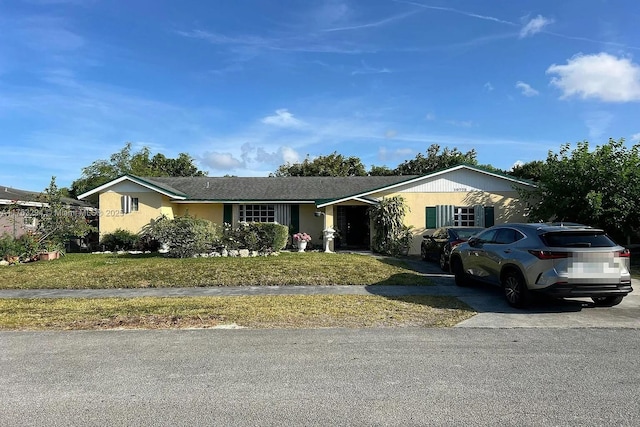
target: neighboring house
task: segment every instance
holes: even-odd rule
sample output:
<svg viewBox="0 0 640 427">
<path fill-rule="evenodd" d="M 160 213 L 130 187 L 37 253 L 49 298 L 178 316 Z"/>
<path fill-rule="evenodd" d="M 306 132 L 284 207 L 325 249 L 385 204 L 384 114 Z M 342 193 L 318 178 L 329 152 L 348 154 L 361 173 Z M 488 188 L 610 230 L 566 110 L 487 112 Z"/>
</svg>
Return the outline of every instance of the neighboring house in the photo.
<svg viewBox="0 0 640 427">
<path fill-rule="evenodd" d="M 7 234 L 15 238 L 19 237 L 29 231 L 36 231 L 38 226 L 38 222 L 37 218 L 40 216 L 42 209 L 46 209 L 49 205 L 43 201 L 42 193 L 16 189 L 4 186 L 0 186 L 0 236 Z M 68 209 L 79 210 L 81 214 L 89 218 L 95 215 L 91 206 L 85 202 L 62 196 L 61 201 Z"/>
<path fill-rule="evenodd" d="M 239 221 L 276 222 L 289 226 L 293 232 L 303 231 L 311 235 L 313 244 L 322 245 L 322 230 L 330 226 L 340 231 L 339 245 L 343 248 L 366 248 L 370 247 L 371 226 L 366 210 L 383 198 L 398 195 L 402 196 L 410 210 L 405 217 L 405 225 L 413 226 L 414 240 L 410 253 L 420 253 L 420 236 L 427 230 L 446 225 L 473 225 L 488 226 L 498 223 L 526 221 L 524 208 L 518 199 L 517 187 L 533 187 L 532 183 L 467 165 L 461 165 L 423 176 L 317 177 L 157 177 L 153 178 L 125 175 L 80 195 L 79 200 L 98 196 L 100 218 L 99 223 L 100 235 L 123 229 L 137 233 L 152 220 L 164 215 L 170 218 L 187 214 L 220 224 L 224 222 L 234 224 Z"/>
</svg>

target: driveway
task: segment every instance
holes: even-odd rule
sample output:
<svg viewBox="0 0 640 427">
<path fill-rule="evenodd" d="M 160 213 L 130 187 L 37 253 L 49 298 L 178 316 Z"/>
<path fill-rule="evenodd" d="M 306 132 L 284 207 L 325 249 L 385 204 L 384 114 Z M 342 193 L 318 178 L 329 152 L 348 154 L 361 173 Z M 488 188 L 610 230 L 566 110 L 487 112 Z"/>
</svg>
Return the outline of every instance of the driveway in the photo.
<svg viewBox="0 0 640 427">
<path fill-rule="evenodd" d="M 465 328 L 629 328 L 640 329 L 640 281 L 633 280 L 634 291 L 626 297 L 620 305 L 613 307 L 595 307 L 589 298 L 562 300 L 539 298 L 527 309 L 515 309 L 509 306 L 503 296 L 500 288 L 489 285 L 478 284 L 463 288 L 456 286 L 452 275 L 445 273 L 434 263 L 411 259 L 410 264 L 416 270 L 428 275 L 436 283 L 439 294 L 456 296 L 479 312 L 477 315 L 456 325 L 456 327 Z"/>
</svg>

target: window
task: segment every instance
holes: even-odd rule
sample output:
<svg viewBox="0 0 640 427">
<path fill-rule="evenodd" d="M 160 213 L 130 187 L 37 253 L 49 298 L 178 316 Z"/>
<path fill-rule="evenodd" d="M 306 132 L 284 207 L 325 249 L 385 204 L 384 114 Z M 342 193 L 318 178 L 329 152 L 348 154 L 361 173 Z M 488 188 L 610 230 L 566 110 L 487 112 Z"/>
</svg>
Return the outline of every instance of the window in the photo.
<svg viewBox="0 0 640 427">
<path fill-rule="evenodd" d="M 499 229 L 495 238 L 494 243 L 499 244 L 510 244 L 516 242 L 524 237 L 520 232 L 514 229 L 508 228 Z"/>
<path fill-rule="evenodd" d="M 138 211 L 139 207 L 139 200 L 140 199 L 129 196 L 125 195 L 126 196 L 121 196 L 121 210 L 123 214 L 127 214 L 129 213 Z"/>
<path fill-rule="evenodd" d="M 35 217 L 25 216 L 27 217 L 23 217 L 23 225 L 26 227 L 34 227 L 36 226 L 36 222 Z"/>
<path fill-rule="evenodd" d="M 474 208 L 472 207 L 454 207 L 454 226 L 466 226 L 471 227 L 475 225 L 475 221 Z"/>
<path fill-rule="evenodd" d="M 241 222 L 276 222 L 275 216 L 276 212 L 275 205 L 239 205 L 239 218 Z"/>
<path fill-rule="evenodd" d="M 436 206 L 427 206 L 425 212 L 425 217 L 426 221 L 425 228 L 430 229 L 441 227 L 453 226 L 476 227 L 489 227 L 494 225 L 494 207 L 481 205 L 469 206 L 438 205 Z"/>
</svg>

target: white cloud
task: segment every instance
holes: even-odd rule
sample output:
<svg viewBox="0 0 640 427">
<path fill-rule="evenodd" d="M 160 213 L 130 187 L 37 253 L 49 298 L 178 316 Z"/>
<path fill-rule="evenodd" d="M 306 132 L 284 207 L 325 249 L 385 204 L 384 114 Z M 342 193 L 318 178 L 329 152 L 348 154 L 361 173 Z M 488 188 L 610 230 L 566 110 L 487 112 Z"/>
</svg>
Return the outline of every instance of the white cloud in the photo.
<svg viewBox="0 0 640 427">
<path fill-rule="evenodd" d="M 521 90 L 522 95 L 529 97 L 531 97 L 539 95 L 539 92 L 526 83 L 521 81 L 518 81 L 515 86 L 517 88 Z"/>
<path fill-rule="evenodd" d="M 392 129 L 385 131 L 385 138 L 391 139 L 397 136 L 397 131 Z"/>
<path fill-rule="evenodd" d="M 568 60 L 566 65 L 552 65 L 546 70 L 547 74 L 557 74 L 558 76 L 552 78 L 551 83 L 562 91 L 561 100 L 575 96 L 584 99 L 592 98 L 607 102 L 619 102 L 640 101 L 640 66 L 634 63 L 628 58 L 619 58 L 604 52 L 598 54 L 586 55 L 579 54 Z"/>
<path fill-rule="evenodd" d="M 519 167 L 525 164 L 523 161 L 519 160 L 515 161 L 509 170 L 509 171 L 513 171 L 516 167 Z"/>
<path fill-rule="evenodd" d="M 279 109 L 275 111 L 275 115 L 264 117 L 261 121 L 262 123 L 279 127 L 292 128 L 302 127 L 304 124 L 304 122 L 300 120 L 295 118 L 287 109 Z"/>
<path fill-rule="evenodd" d="M 378 159 L 382 161 L 388 161 L 401 159 L 404 160 L 411 157 L 415 151 L 409 148 L 400 148 L 393 150 L 389 151 L 386 147 L 380 147 L 378 150 Z"/>
<path fill-rule="evenodd" d="M 633 134 L 630 138 L 632 142 L 640 142 L 640 131 L 639 133 Z"/>
<path fill-rule="evenodd" d="M 244 162 L 234 157 L 231 153 L 209 152 L 208 151 L 203 153 L 203 156 L 201 160 L 202 164 L 213 169 L 220 170 L 232 170 L 238 168 L 245 167 Z"/>
<path fill-rule="evenodd" d="M 446 123 L 453 126 L 467 128 L 471 127 L 474 125 L 473 121 L 469 120 L 464 121 L 456 120 L 447 120 Z"/>
<path fill-rule="evenodd" d="M 427 113 L 425 117 L 425 120 L 430 121 L 434 121 L 436 118 L 435 114 L 430 112 L 431 113 Z"/>
<path fill-rule="evenodd" d="M 493 91 L 494 90 L 494 86 L 489 82 L 486 82 L 484 85 L 484 89 L 489 92 Z"/>
<path fill-rule="evenodd" d="M 520 38 L 524 38 L 530 36 L 532 36 L 542 31 L 544 27 L 549 25 L 555 21 L 544 17 L 539 15 L 531 20 L 521 29 L 519 36 Z"/>
</svg>

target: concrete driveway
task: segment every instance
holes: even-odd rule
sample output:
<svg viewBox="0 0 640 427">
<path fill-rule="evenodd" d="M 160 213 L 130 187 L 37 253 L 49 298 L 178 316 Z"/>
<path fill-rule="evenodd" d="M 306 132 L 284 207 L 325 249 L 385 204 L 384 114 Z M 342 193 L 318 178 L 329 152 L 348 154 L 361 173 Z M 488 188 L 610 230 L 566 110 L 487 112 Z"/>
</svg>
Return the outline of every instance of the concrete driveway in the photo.
<svg viewBox="0 0 640 427">
<path fill-rule="evenodd" d="M 589 298 L 559 300 L 543 298 L 539 298 L 527 309 L 514 309 L 508 305 L 500 288 L 489 285 L 478 284 L 463 288 L 456 286 L 452 275 L 444 273 L 435 263 L 413 260 L 409 263 L 417 270 L 429 276 L 437 285 L 440 294 L 456 296 L 479 312 L 476 316 L 460 323 L 455 327 L 468 328 L 631 328 L 640 329 L 640 281 L 633 280 L 634 291 L 626 297 L 620 305 L 613 307 L 595 307 Z"/>
</svg>

